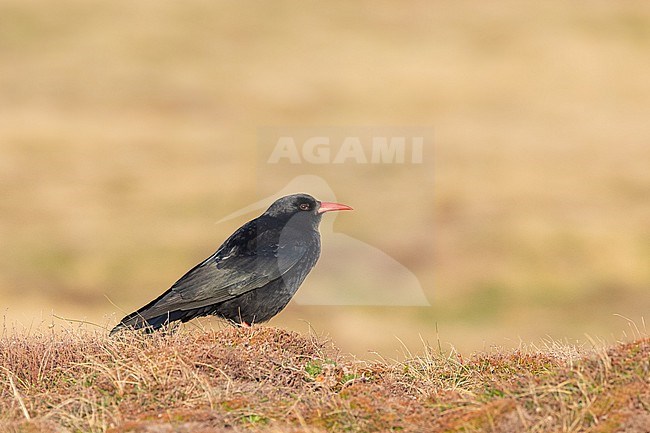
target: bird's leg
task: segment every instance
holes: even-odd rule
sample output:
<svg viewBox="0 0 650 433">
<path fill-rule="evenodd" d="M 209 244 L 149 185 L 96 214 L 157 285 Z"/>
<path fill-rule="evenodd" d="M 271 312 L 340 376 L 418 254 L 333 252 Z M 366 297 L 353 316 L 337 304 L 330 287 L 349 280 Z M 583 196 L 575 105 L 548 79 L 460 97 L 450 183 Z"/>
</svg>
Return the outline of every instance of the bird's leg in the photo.
<svg viewBox="0 0 650 433">
<path fill-rule="evenodd" d="M 239 326 L 243 328 L 250 328 L 251 326 L 252 325 L 243 320 L 241 313 L 241 309 L 239 309 L 239 322 L 237 323 L 238 325 Z"/>
</svg>

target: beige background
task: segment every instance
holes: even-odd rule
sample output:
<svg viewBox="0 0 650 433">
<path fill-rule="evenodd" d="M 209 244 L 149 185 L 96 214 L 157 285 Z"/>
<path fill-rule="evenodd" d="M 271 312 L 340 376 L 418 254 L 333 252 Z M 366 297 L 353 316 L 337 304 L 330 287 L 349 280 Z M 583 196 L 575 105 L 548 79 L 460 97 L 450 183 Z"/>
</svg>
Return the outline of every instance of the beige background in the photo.
<svg viewBox="0 0 650 433">
<path fill-rule="evenodd" d="M 35 1 L 1 0 L 0 15 L 0 300 L 7 329 L 70 326 L 51 314 L 108 326 L 160 293 L 197 262 L 209 255 L 233 230 L 255 213 L 217 224 L 217 220 L 274 192 L 300 174 L 260 167 L 259 127 L 425 126 L 434 128 L 435 177 L 424 189 L 421 170 L 346 165 L 327 181 L 337 197 L 357 210 L 337 217 L 331 229 L 377 248 L 415 273 L 432 307 L 395 307 L 292 305 L 270 324 L 307 332 L 309 326 L 332 337 L 343 349 L 365 356 L 374 349 L 392 357 L 403 343 L 417 350 L 421 339 L 452 344 L 463 351 L 552 339 L 622 338 L 629 329 L 625 316 L 640 326 L 650 304 L 650 79 L 650 5 L 646 2 L 283 2 Z M 331 285 L 331 260 L 322 263 L 300 290 L 321 293 Z M 346 272 L 336 288 L 353 291 L 366 280 L 360 273 Z M 323 252 L 335 258 L 342 250 L 326 235 Z M 390 271 L 379 266 L 374 277 L 390 280 Z M 355 271 L 354 255 L 338 262 Z"/>
</svg>

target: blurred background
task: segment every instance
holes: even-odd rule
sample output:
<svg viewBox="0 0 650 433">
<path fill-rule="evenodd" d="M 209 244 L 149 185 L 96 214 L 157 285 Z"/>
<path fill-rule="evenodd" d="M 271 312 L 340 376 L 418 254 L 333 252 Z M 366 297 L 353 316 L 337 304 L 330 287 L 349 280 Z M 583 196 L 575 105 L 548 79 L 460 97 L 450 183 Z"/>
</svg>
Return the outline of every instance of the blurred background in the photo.
<svg viewBox="0 0 650 433">
<path fill-rule="evenodd" d="M 552 339 L 572 342 L 596 337 L 613 341 L 629 334 L 628 318 L 641 327 L 650 305 L 650 7 L 646 1 L 338 2 L 87 1 L 0 0 L 0 305 L 6 328 L 27 329 L 50 325 L 70 326 L 57 316 L 109 326 L 162 292 L 187 270 L 213 252 L 239 225 L 261 213 L 255 210 L 217 224 L 220 219 L 278 191 L 312 170 L 307 166 L 286 170 L 264 166 L 268 153 L 259 131 L 262 126 L 296 127 L 417 126 L 433 128 L 433 142 L 426 147 L 423 167 L 345 164 L 323 179 L 339 201 L 355 206 L 355 212 L 337 215 L 324 235 L 324 261 L 301 287 L 301 296 L 335 290 L 351 292 L 373 278 L 390 281 L 391 267 L 358 270 L 354 254 L 339 254 L 334 235 L 345 235 L 385 253 L 416 276 L 430 306 L 319 305 L 315 302 L 294 302 L 270 324 L 329 336 L 343 349 L 365 357 L 375 350 L 391 358 L 406 346 L 416 351 L 424 340 L 466 352 Z"/>
</svg>

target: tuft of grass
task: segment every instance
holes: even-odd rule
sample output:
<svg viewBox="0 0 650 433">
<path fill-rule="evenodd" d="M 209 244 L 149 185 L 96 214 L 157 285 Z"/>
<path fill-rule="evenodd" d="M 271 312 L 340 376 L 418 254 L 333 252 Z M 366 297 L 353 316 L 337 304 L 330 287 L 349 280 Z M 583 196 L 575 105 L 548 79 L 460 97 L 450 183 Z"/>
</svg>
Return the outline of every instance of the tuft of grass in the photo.
<svg viewBox="0 0 650 433">
<path fill-rule="evenodd" d="M 373 431 L 430 432 L 588 432 L 641 431 L 650 419 L 650 339 L 644 338 L 608 347 L 599 344 L 590 352 L 552 342 L 541 348 L 524 348 L 514 351 L 495 350 L 464 358 L 452 349 L 448 353 L 425 345 L 421 354 L 410 354 L 403 360 L 362 362 L 342 353 L 328 340 L 273 328 L 259 327 L 148 335 L 127 332 L 110 339 L 105 334 L 83 330 L 25 335 L 7 334 L 0 336 L 0 431 L 121 433 L 147 431 L 369 432 Z"/>
</svg>

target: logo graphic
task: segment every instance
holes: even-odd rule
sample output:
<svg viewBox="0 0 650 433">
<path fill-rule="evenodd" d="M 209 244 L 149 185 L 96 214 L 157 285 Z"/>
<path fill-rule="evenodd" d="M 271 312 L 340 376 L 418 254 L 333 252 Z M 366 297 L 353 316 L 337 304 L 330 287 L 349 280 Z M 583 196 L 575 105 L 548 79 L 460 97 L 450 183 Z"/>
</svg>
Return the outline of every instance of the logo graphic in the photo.
<svg viewBox="0 0 650 433">
<path fill-rule="evenodd" d="M 307 284 L 296 293 L 294 301 L 301 305 L 357 305 L 380 306 L 429 306 L 430 304 L 416 275 L 388 254 L 374 246 L 355 238 L 348 234 L 334 231 L 334 224 L 337 212 L 333 212 L 322 219 L 320 230 L 322 241 L 322 253 L 318 264 L 307 279 Z M 264 210 L 277 199 L 286 195 L 302 192 L 310 194 L 320 200 L 333 202 L 342 201 L 354 205 L 348 198 L 338 200 L 333 190 L 324 178 L 314 175 L 298 175 L 274 193 L 221 219 L 219 223 Z M 353 213 L 345 217 L 354 217 Z"/>
</svg>

